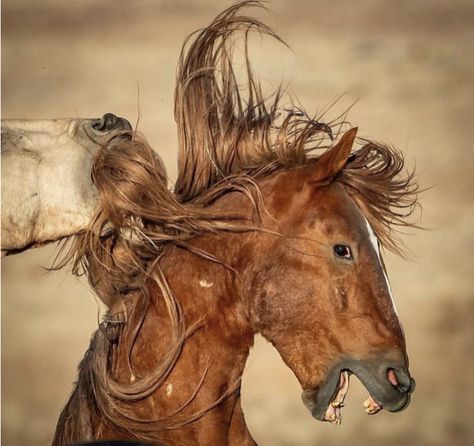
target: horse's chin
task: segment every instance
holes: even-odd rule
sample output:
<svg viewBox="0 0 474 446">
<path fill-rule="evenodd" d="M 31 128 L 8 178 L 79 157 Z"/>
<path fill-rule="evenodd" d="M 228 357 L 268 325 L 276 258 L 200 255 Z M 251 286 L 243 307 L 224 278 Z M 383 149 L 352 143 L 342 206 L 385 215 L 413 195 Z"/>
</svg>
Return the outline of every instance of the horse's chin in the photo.
<svg viewBox="0 0 474 446">
<path fill-rule="evenodd" d="M 344 401 L 349 389 L 350 379 L 351 375 L 355 374 L 370 394 L 363 404 L 365 411 L 368 415 L 373 415 L 384 409 L 390 412 L 397 412 L 405 409 L 410 404 L 410 395 L 413 391 L 415 386 L 415 381 L 409 377 L 409 386 L 407 390 L 401 391 L 392 383 L 388 379 L 384 380 L 379 378 L 376 373 L 371 373 L 365 365 L 354 364 L 352 368 L 344 367 L 338 367 L 332 370 L 328 375 L 325 381 L 319 386 L 304 390 L 302 397 L 303 402 L 310 411 L 313 417 L 321 421 L 328 421 L 337 425 L 341 424 Z"/>
</svg>

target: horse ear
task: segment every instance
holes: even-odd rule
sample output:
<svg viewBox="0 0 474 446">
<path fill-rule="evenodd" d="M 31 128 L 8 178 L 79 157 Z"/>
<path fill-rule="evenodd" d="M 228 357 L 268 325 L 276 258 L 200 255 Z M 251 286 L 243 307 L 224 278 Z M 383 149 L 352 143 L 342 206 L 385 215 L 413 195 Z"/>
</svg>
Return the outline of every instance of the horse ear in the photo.
<svg viewBox="0 0 474 446">
<path fill-rule="evenodd" d="M 317 166 L 316 173 L 316 178 L 312 178 L 316 181 L 330 179 L 337 175 L 345 166 L 349 157 L 358 129 L 359 128 L 355 127 L 346 132 L 340 139 L 336 145 L 324 153 L 317 159 L 316 166 Z"/>
</svg>

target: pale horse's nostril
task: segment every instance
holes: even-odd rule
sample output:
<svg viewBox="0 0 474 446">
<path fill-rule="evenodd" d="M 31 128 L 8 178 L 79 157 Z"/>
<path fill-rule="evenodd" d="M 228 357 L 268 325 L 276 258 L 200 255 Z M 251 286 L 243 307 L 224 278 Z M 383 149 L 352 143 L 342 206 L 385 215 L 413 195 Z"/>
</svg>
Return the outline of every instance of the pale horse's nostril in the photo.
<svg viewBox="0 0 474 446">
<path fill-rule="evenodd" d="M 414 388 L 414 381 L 403 369 L 399 369 L 389 368 L 387 371 L 387 377 L 390 382 L 398 391 L 402 393 L 406 393 L 410 391 Z"/>
<path fill-rule="evenodd" d="M 93 120 L 91 126 L 97 131 L 104 132 L 114 130 L 131 130 L 131 125 L 126 119 L 118 117 L 111 113 L 106 113 L 103 117 L 99 119 Z"/>
</svg>

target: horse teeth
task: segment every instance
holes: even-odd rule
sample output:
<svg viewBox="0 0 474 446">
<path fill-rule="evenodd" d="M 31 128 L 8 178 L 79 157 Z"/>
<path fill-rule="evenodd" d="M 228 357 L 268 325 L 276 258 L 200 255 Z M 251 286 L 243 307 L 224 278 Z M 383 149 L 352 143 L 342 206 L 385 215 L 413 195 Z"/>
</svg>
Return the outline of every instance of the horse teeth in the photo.
<svg viewBox="0 0 474 446">
<path fill-rule="evenodd" d="M 364 402 L 363 404 L 366 409 L 370 407 L 371 405 L 371 403 L 370 398 L 367 398 Z"/>
<path fill-rule="evenodd" d="M 379 407 L 378 405 L 376 406 L 372 406 L 365 409 L 365 410 L 368 415 L 372 415 L 377 413 L 382 409 L 380 405 Z"/>
<path fill-rule="evenodd" d="M 332 407 L 336 408 L 340 408 L 344 407 L 344 403 L 341 401 L 334 401 L 331 403 Z"/>
</svg>

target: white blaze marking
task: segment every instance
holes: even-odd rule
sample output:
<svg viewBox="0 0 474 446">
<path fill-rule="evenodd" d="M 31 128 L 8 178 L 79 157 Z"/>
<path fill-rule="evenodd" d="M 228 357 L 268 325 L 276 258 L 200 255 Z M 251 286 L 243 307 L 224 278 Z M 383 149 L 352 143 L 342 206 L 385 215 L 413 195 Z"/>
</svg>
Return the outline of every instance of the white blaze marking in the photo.
<svg viewBox="0 0 474 446">
<path fill-rule="evenodd" d="M 204 288 L 211 288 L 213 285 L 213 283 L 211 282 L 206 281 L 208 280 L 203 279 L 199 281 L 199 285 Z"/>
<path fill-rule="evenodd" d="M 364 217 L 368 231 L 370 241 L 376 253 L 379 263 L 381 269 L 383 273 L 386 283 L 389 295 L 391 299 L 392 305 L 396 314 L 398 315 L 397 309 L 394 300 L 389 280 L 384 267 L 382 266 L 378 240 L 374 232 L 367 219 Z"/>
<path fill-rule="evenodd" d="M 168 384 L 166 387 L 166 395 L 169 396 L 172 394 L 173 390 L 173 386 L 172 384 Z"/>
</svg>

